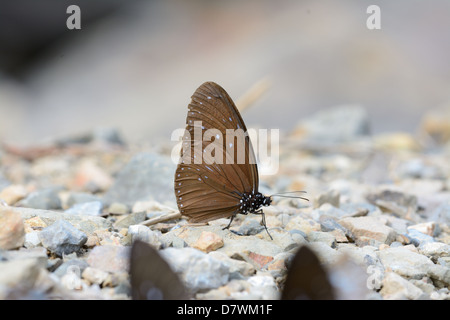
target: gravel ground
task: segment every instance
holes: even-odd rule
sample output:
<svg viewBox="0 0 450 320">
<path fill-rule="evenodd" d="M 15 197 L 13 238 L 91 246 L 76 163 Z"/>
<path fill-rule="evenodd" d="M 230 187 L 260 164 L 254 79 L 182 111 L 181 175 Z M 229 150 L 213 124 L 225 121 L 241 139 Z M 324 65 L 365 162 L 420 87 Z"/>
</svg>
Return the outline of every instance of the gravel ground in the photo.
<svg viewBox="0 0 450 320">
<path fill-rule="evenodd" d="M 5 144 L 0 151 L 0 299 L 130 299 L 130 287 L 128 271 L 130 246 L 137 238 L 157 248 L 195 299 L 279 299 L 291 259 L 300 245 L 310 245 L 327 271 L 340 299 L 450 299 L 450 149 L 449 118 L 425 115 L 418 136 L 396 133 L 370 134 L 368 117 L 363 108 L 350 106 L 315 114 L 299 123 L 294 131 L 281 136 L 279 171 L 275 176 L 261 176 L 260 191 L 266 194 L 292 190 L 305 190 L 310 201 L 276 198 L 272 206 L 265 209 L 267 226 L 274 240 L 268 237 L 257 215 L 237 216 L 230 228 L 242 235 L 221 229 L 228 223 L 228 219 L 220 219 L 203 226 L 189 226 L 185 219 L 177 218 L 173 190 L 174 164 L 170 157 L 172 145 L 148 146 L 126 144 L 116 130 L 94 130 L 78 137 L 59 137 L 47 144 L 21 149 Z M 171 221 L 161 218 L 171 214 Z"/>
</svg>

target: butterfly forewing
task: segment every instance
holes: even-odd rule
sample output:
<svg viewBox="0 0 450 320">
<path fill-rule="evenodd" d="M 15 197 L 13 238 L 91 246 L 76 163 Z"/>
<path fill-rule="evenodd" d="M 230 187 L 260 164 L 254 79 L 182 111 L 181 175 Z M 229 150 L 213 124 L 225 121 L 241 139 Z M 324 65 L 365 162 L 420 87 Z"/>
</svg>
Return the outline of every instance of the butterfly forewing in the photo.
<svg viewBox="0 0 450 320">
<path fill-rule="evenodd" d="M 335 298 L 334 290 L 328 278 L 327 272 L 321 265 L 319 260 L 313 251 L 306 246 L 303 246 L 299 248 L 290 265 L 282 293 L 281 300 L 330 300 Z"/>
<path fill-rule="evenodd" d="M 135 241 L 131 249 L 130 266 L 130 277 L 132 298 L 135 300 L 169 300 L 188 299 L 187 291 L 177 275 L 173 272 L 168 264 L 159 254 L 156 249 L 145 243 L 140 241 Z"/>
<path fill-rule="evenodd" d="M 205 222 L 223 217 L 230 217 L 238 212 L 241 197 L 243 193 L 258 193 L 258 174 L 255 154 L 245 125 L 235 105 L 224 89 L 212 82 L 206 82 L 196 90 L 188 107 L 188 113 L 186 121 L 186 130 L 183 140 L 180 162 L 175 173 L 175 193 L 179 209 L 182 214 L 190 218 L 190 222 Z M 229 133 L 234 133 L 236 137 L 230 138 Z"/>
</svg>

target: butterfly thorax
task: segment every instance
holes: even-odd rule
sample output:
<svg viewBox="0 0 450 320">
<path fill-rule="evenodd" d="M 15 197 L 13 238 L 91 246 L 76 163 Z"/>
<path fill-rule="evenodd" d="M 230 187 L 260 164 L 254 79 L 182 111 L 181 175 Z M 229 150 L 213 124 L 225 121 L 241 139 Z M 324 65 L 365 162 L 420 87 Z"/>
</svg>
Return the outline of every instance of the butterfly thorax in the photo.
<svg viewBox="0 0 450 320">
<path fill-rule="evenodd" d="M 254 213 L 260 208 L 263 206 L 268 206 L 270 205 L 272 201 L 271 197 L 267 196 L 265 196 L 261 193 L 260 192 L 254 193 L 256 192 L 252 192 L 250 193 L 243 193 L 240 202 L 239 213 L 244 214 L 250 213 Z"/>
</svg>

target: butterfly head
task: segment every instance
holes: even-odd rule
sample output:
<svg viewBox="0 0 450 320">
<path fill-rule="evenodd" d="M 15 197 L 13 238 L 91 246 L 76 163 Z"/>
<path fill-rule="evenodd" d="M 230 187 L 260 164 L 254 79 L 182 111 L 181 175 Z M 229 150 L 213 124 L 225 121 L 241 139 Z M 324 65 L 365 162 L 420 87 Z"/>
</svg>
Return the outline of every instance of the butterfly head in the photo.
<svg viewBox="0 0 450 320">
<path fill-rule="evenodd" d="M 272 198 L 269 196 L 263 196 L 262 205 L 265 206 L 270 206 L 272 202 Z"/>
</svg>

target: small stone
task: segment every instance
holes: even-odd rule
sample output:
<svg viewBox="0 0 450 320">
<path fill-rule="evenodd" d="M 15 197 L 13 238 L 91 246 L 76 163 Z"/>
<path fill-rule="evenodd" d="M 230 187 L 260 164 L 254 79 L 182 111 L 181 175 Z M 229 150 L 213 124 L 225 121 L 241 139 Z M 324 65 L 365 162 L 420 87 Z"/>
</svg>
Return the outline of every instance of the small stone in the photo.
<svg viewBox="0 0 450 320">
<path fill-rule="evenodd" d="M 24 247 L 29 248 L 33 248 L 38 246 L 41 245 L 41 241 L 39 237 L 39 232 L 33 231 L 34 232 L 29 232 L 25 234 Z"/>
<path fill-rule="evenodd" d="M 73 207 L 74 205 L 88 202 L 99 201 L 101 202 L 101 198 L 97 196 L 90 193 L 82 192 L 71 192 L 68 197 L 66 203 L 65 203 L 67 207 Z"/>
<path fill-rule="evenodd" d="M 55 275 L 59 277 L 60 278 L 64 276 L 66 274 L 71 272 L 75 272 L 80 276 L 83 271 L 88 267 L 88 263 L 83 259 L 75 258 L 62 262 L 56 269 L 53 273 Z"/>
<path fill-rule="evenodd" d="M 10 185 L 0 191 L 0 199 L 4 200 L 8 205 L 13 205 L 20 200 L 24 198 L 25 198 L 28 193 L 28 192 L 24 186 L 20 185 Z"/>
<path fill-rule="evenodd" d="M 434 264 L 430 259 L 425 256 L 418 253 L 412 251 L 405 247 L 397 247 L 393 248 L 388 248 L 381 251 L 378 251 L 378 255 L 384 267 L 389 269 L 404 277 L 416 279 L 420 279 L 428 275 L 429 270 Z"/>
<path fill-rule="evenodd" d="M 105 282 L 107 281 L 110 276 L 108 272 L 98 269 L 90 267 L 86 267 L 82 273 L 82 278 L 89 282 L 91 284 L 96 284 L 101 285 Z"/>
<path fill-rule="evenodd" d="M 437 224 L 433 221 L 429 221 L 431 222 L 428 222 L 417 224 L 407 227 L 407 230 L 409 230 L 413 229 L 418 231 L 429 236 L 433 236 L 432 237 L 437 235 Z"/>
<path fill-rule="evenodd" d="M 253 263 L 254 265 L 260 269 L 264 268 L 264 267 L 274 259 L 272 256 L 266 256 L 252 252 L 250 251 L 248 255 L 249 261 Z"/>
<path fill-rule="evenodd" d="M 331 233 L 315 231 L 313 231 L 308 234 L 307 240 L 311 242 L 322 242 L 330 246 L 330 247 L 335 248 L 336 246 L 336 239 Z"/>
<path fill-rule="evenodd" d="M 46 227 L 49 226 L 38 216 L 31 218 L 24 221 L 25 232 L 27 233 L 31 232 L 40 231 Z"/>
<path fill-rule="evenodd" d="M 321 226 L 319 223 L 312 219 L 300 217 L 301 216 L 296 216 L 291 219 L 286 225 L 285 230 L 289 231 L 290 230 L 299 230 L 303 232 L 307 235 L 312 231 L 321 231 Z"/>
<path fill-rule="evenodd" d="M 293 134 L 296 138 L 300 138 L 312 143 L 325 144 L 351 141 L 358 138 L 364 137 L 369 135 L 369 118 L 366 110 L 360 106 L 354 105 L 338 106 L 328 110 L 324 110 L 302 120 L 296 127 Z"/>
<path fill-rule="evenodd" d="M 108 190 L 112 184 L 113 180 L 111 176 L 101 167 L 94 161 L 90 159 L 86 159 L 81 162 L 76 169 L 75 177 L 73 183 L 75 188 L 81 190 L 85 190 L 93 193 Z"/>
<path fill-rule="evenodd" d="M 203 231 L 197 241 L 194 243 L 192 247 L 200 250 L 207 253 L 216 250 L 224 245 L 224 243 L 223 238 L 212 232 L 207 231 Z"/>
<path fill-rule="evenodd" d="M 230 267 L 225 263 L 199 250 L 192 248 L 167 248 L 159 251 L 160 253 L 173 269 L 177 273 L 181 275 L 189 290 L 195 293 L 202 290 L 207 290 L 217 288 L 225 284 L 229 281 L 230 271 Z"/>
<path fill-rule="evenodd" d="M 58 220 L 50 226 L 45 228 L 39 233 L 39 237 L 44 247 L 61 257 L 64 254 L 69 254 L 78 251 L 84 244 L 87 240 L 87 237 L 85 233 L 77 229 L 70 223 L 64 220 Z"/>
<path fill-rule="evenodd" d="M 152 230 L 148 227 L 143 225 L 132 225 L 128 227 L 128 233 L 131 237 L 132 242 L 136 241 L 137 240 L 147 243 L 151 245 L 156 249 L 160 249 L 162 245 L 160 241 L 159 242 L 159 237 L 160 233 L 157 232 Z"/>
<path fill-rule="evenodd" d="M 121 214 L 125 214 L 129 213 L 129 209 L 127 205 L 118 202 L 114 202 L 109 206 L 108 211 L 110 213 Z M 144 210 L 138 210 L 134 212 L 142 211 Z"/>
<path fill-rule="evenodd" d="M 0 300 L 7 299 L 8 295 L 15 289 L 20 290 L 20 295 L 25 295 L 34 288 L 41 274 L 45 270 L 39 260 L 32 258 L 23 258 L 25 259 L 20 259 L 2 262 L 0 264 Z"/>
<path fill-rule="evenodd" d="M 434 238 L 421 232 L 416 230 L 417 229 L 408 229 L 408 233 L 406 235 L 410 241 L 410 242 L 416 246 L 419 246 L 425 243 L 429 242 L 433 242 L 435 241 Z"/>
<path fill-rule="evenodd" d="M 0 209 L 0 249 L 9 250 L 18 248 L 23 246 L 25 239 L 25 233 L 23 220 L 20 214 L 9 209 Z"/>
<path fill-rule="evenodd" d="M 146 220 L 146 213 L 144 212 L 134 212 L 136 213 L 131 213 L 122 217 L 119 219 L 114 223 L 114 227 L 118 229 L 125 228 L 127 228 L 132 225 L 136 225 Z"/>
<path fill-rule="evenodd" d="M 79 203 L 66 210 L 65 209 L 65 213 L 71 214 L 84 215 L 96 216 L 100 216 L 102 213 L 103 206 L 101 201 L 91 201 L 89 202 Z"/>
<path fill-rule="evenodd" d="M 340 202 L 340 193 L 336 190 L 329 190 L 328 192 L 320 194 L 315 200 L 314 202 L 315 208 L 319 208 L 322 204 L 328 203 L 332 205 L 334 207 L 339 208 Z"/>
<path fill-rule="evenodd" d="M 410 282 L 399 275 L 393 272 L 386 272 L 383 280 L 383 284 L 382 288 L 380 292 L 384 299 L 396 300 L 401 299 L 410 299 L 414 300 L 419 299 L 424 299 L 426 296 L 423 291 Z"/>
<path fill-rule="evenodd" d="M 211 251 L 208 255 L 223 262 L 228 265 L 230 272 L 230 279 L 233 278 L 237 278 L 236 273 L 240 274 L 240 275 L 245 277 L 252 276 L 256 271 L 253 265 L 245 261 L 233 259 L 229 257 L 225 254 L 221 252 L 215 251 Z"/>
<path fill-rule="evenodd" d="M 20 205 L 24 207 L 32 208 L 37 209 L 52 210 L 56 210 L 61 209 L 62 206 L 58 193 L 61 190 L 58 188 L 49 188 L 44 190 L 36 191 L 31 193 L 24 199 L 20 201 Z"/>
<path fill-rule="evenodd" d="M 172 162 L 171 158 L 154 153 L 140 153 L 133 157 L 118 173 L 114 183 L 105 194 L 103 198 L 107 204 L 117 201 L 133 207 L 134 202 L 153 199 L 165 203 L 170 203 L 176 208 L 176 204 L 173 189 L 173 175 L 176 165 Z"/>
<path fill-rule="evenodd" d="M 420 149 L 418 144 L 415 138 L 411 134 L 402 132 L 396 132 L 390 133 L 378 134 L 374 139 L 375 148 L 388 151 L 398 151 L 405 150 L 416 151 Z"/>
<path fill-rule="evenodd" d="M 310 248 L 316 253 L 319 260 L 322 264 L 328 265 L 332 265 L 336 263 L 338 259 L 339 254 L 338 253 L 335 249 L 333 249 L 325 243 L 321 242 L 314 242 L 309 244 Z"/>
<path fill-rule="evenodd" d="M 420 253 L 430 258 L 436 263 L 438 259 L 442 257 L 450 257 L 450 245 L 442 243 L 443 242 L 426 242 L 418 247 Z"/>
<path fill-rule="evenodd" d="M 395 240 L 397 234 L 393 229 L 385 225 L 377 219 L 373 217 L 350 217 L 339 220 L 340 224 L 351 231 L 354 236 L 362 241 L 366 239 L 372 239 L 384 243 L 389 244 Z"/>
<path fill-rule="evenodd" d="M 348 216 L 348 212 L 338 208 L 327 202 L 322 204 L 319 208 L 314 210 L 312 214 L 315 219 L 317 214 L 319 216 L 318 218 L 324 215 L 328 217 L 336 218 L 337 219 L 342 218 L 346 216 Z"/>
<path fill-rule="evenodd" d="M 432 264 L 428 270 L 428 274 L 434 281 L 438 288 L 439 287 L 446 287 L 450 285 L 450 268 L 445 267 L 441 265 L 436 265 Z M 439 282 L 439 284 L 437 283 L 435 282 Z"/>
<path fill-rule="evenodd" d="M 90 253 L 87 259 L 88 264 L 92 267 L 105 271 L 114 273 L 115 272 L 127 271 L 129 264 L 129 247 L 120 246 L 112 245 L 103 245 L 95 247 Z"/>
<path fill-rule="evenodd" d="M 259 233 L 264 230 L 264 226 L 261 225 L 261 222 L 255 219 L 245 219 L 238 229 L 238 233 L 239 233 L 243 235 L 254 235 Z"/>
<path fill-rule="evenodd" d="M 23 219 L 26 220 L 35 217 L 39 217 L 48 225 L 50 225 L 57 221 L 62 219 L 69 222 L 76 228 L 88 235 L 99 229 L 109 228 L 112 226 L 112 222 L 102 217 L 90 216 L 67 214 L 63 212 L 59 212 L 53 211 L 18 207 L 12 207 L 9 209 L 20 213 Z"/>
<path fill-rule="evenodd" d="M 335 239 L 337 243 L 345 243 L 349 242 L 349 241 L 347 237 L 345 232 L 340 229 L 337 229 L 327 232 L 332 235 Z"/>
</svg>

